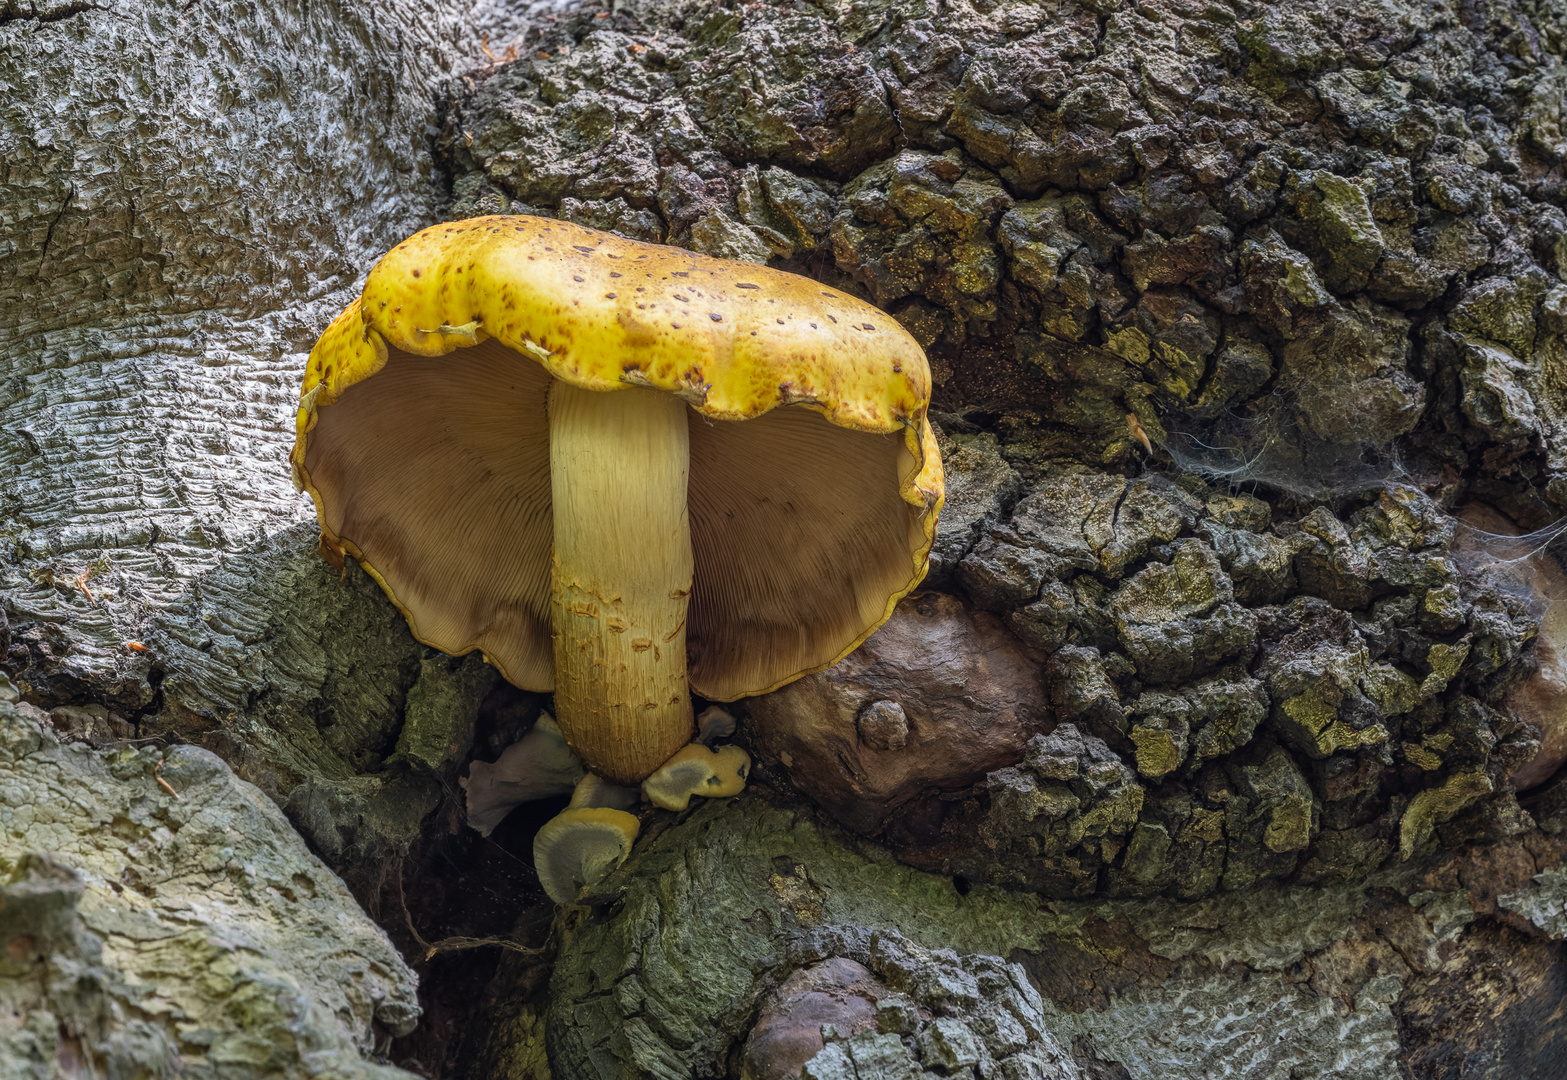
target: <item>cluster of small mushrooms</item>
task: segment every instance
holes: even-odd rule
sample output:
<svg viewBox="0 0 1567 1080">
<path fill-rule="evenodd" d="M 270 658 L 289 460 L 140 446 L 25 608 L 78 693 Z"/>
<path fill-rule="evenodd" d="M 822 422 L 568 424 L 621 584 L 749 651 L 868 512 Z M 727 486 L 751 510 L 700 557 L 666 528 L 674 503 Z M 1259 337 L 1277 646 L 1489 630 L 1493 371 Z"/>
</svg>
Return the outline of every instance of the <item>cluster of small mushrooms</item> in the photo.
<svg viewBox="0 0 1567 1080">
<path fill-rule="evenodd" d="M 733 732 L 722 709 L 707 709 L 697 740 L 691 692 L 718 703 L 763 693 L 839 661 L 875 630 L 923 576 L 944 489 L 941 465 L 928 419 L 930 371 L 918 343 L 878 309 L 802 276 L 633 241 L 555 220 L 498 215 L 436 226 L 413 236 L 380 260 L 357 299 L 324 332 L 308 358 L 291 460 L 296 485 L 314 498 L 325 557 L 339 568 L 350 555 L 379 582 L 421 642 L 455 655 L 475 650 L 520 688 L 554 694 L 555 710 L 493 764 L 474 763 L 466 784 L 470 825 L 487 834 L 517 802 L 571 792 L 570 806 L 538 832 L 534 861 L 547 894 L 565 903 L 623 862 L 638 831 L 637 801 L 683 810 L 692 795 L 727 797 L 741 791 L 751 762 L 741 747 L 707 745 Z"/>
</svg>

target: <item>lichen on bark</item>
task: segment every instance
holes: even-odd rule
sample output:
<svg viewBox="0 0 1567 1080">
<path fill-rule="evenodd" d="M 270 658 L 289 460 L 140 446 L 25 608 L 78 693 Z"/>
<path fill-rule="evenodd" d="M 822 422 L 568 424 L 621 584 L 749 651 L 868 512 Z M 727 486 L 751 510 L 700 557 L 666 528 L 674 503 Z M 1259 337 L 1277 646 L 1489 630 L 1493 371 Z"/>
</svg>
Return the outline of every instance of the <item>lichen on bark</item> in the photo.
<svg viewBox="0 0 1567 1080">
<path fill-rule="evenodd" d="M 814 1072 L 996 1068 L 1004 1075 L 1283 1073 L 1434 1076 L 1463 1059 L 1522 1076 L 1562 1048 L 1517 1018 L 1559 1005 L 1560 781 L 1516 798 L 1507 778 L 1536 746 L 1507 699 L 1531 668 L 1538 608 L 1459 532 L 1451 512 L 1479 500 L 1533 530 L 1565 508 L 1563 11 L 1553 2 L 1295 4 L 829 0 L 769 5 L 652 0 L 502 16 L 462 5 L 133 5 L 130 18 L 71 3 L 0 13 L 4 222 L 0 222 L 0 470 L 4 668 L 65 738 L 105 746 L 148 736 L 203 744 L 264 790 L 423 967 L 431 1019 L 403 1052 L 426 1068 L 570 1076 L 641 1068 L 743 1074 L 755 1020 L 790 1013 L 843 962 L 889 993 L 886 1022 L 823 1040 Z M 590 906 L 565 913 L 552 977 L 534 955 L 512 955 L 469 1024 L 496 953 L 435 954 L 418 930 L 542 940 L 525 834 L 481 844 L 463 832 L 454 782 L 470 754 L 493 759 L 546 703 L 491 684 L 482 667 L 424 651 L 364 573 L 328 569 L 282 467 L 302 353 L 379 253 L 428 220 L 525 211 L 805 273 L 882 305 L 928 348 L 950 493 L 926 588 L 867 651 L 742 713 L 740 736 L 762 752 L 758 796 L 676 821 L 650 816 L 641 850 Z M 962 986 L 1007 977 L 1021 1043 L 998 1012 L 897 983 L 895 953 Z M 1486 984 L 1509 957 L 1518 976 L 1506 994 Z M 1208 1033 L 1232 1014 L 1247 1018 L 1234 1042 Z"/>
<path fill-rule="evenodd" d="M 0 698 L 0 926 L 9 946 L 0 970 L 0 992 L 12 1021 L 0 1027 L 0 1056 L 8 1077 L 67 1076 L 74 1065 L 126 1076 L 178 1073 L 199 1077 L 321 1074 L 369 1078 L 396 1073 L 368 1062 L 383 1041 L 412 1031 L 419 1018 L 415 975 L 334 874 L 311 853 L 275 805 L 208 751 L 183 746 L 165 756 L 155 747 L 93 751 L 82 745 L 61 746 L 45 723 Z"/>
<path fill-rule="evenodd" d="M 1456 21 L 1442 9 L 1231 9 L 877 5 L 738 11 L 677 4 L 614 16 L 564 15 L 531 53 L 455 97 L 442 139 L 454 173 L 455 213 L 536 211 L 609 227 L 634 212 L 642 235 L 734 255 L 764 244 L 776 264 L 808 270 L 891 310 L 932 352 L 938 417 L 948 439 L 992 439 L 1009 482 L 987 465 L 980 509 L 960 498 L 938 544 L 934 583 L 997 615 L 1046 661 L 1055 713 L 1131 766 L 1145 803 L 1120 825 L 1064 826 L 1042 842 L 1029 814 L 1001 822 L 994 777 L 967 801 L 899 793 L 914 809 L 900 848 L 921 865 L 950 870 L 977 831 L 1055 867 L 1049 887 L 1016 859 L 969 857 L 963 872 L 1077 894 L 1102 890 L 1201 892 L 1270 876 L 1348 877 L 1437 840 L 1437 825 L 1507 798 L 1504 776 L 1531 752 L 1530 731 L 1495 706 L 1527 668 L 1534 612 L 1453 564 L 1451 508 L 1478 496 L 1533 524 L 1554 516 L 1558 428 L 1544 417 L 1551 336 L 1543 307 L 1563 229 L 1553 151 L 1501 128 L 1542 108 L 1520 88 L 1549 83 L 1554 40 L 1533 30 L 1519 53 L 1507 18 Z M 1302 807 L 1288 828 L 1251 812 L 1251 771 L 1268 760 Z M 1131 415 L 1160 442 L 1168 480 L 1145 472 Z M 809 774 L 806 789 L 857 778 Z M 1462 104 L 1479 96 L 1491 111 L 1484 121 Z"/>
</svg>

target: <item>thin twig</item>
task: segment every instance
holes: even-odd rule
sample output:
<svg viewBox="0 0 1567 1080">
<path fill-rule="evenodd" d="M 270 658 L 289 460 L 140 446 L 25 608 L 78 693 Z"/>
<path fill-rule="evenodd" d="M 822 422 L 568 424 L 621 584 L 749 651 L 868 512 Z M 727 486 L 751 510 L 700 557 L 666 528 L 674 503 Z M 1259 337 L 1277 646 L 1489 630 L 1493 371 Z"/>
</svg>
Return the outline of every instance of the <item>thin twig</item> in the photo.
<svg viewBox="0 0 1567 1080">
<path fill-rule="evenodd" d="M 461 936 L 449 937 L 432 944 L 425 940 L 414 925 L 406 901 L 403 884 L 402 864 L 399 863 L 397 876 L 398 898 L 406 927 L 419 947 L 425 951 L 420 962 L 427 962 L 439 953 L 456 951 L 485 946 L 496 946 L 529 956 L 539 956 L 546 952 L 546 947 L 527 947 L 507 938 L 476 938 Z"/>
<path fill-rule="evenodd" d="M 164 758 L 160 756 L 157 761 L 154 771 L 154 776 L 157 782 L 173 797 L 177 800 L 181 799 L 179 793 L 170 785 L 168 781 L 161 776 L 161 770 L 164 765 Z"/>
</svg>

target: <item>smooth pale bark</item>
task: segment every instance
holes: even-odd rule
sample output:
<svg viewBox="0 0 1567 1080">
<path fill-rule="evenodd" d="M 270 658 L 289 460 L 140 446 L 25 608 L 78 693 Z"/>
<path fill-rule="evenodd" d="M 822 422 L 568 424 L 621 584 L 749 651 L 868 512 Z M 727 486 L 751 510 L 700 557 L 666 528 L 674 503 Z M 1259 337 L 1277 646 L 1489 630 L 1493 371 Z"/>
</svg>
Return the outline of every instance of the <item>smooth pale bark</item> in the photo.
<svg viewBox="0 0 1567 1080">
<path fill-rule="evenodd" d="M 41 704 L 94 700 L 216 750 L 281 803 L 304 778 L 346 778 L 374 768 L 395 737 L 421 651 L 371 581 L 351 570 L 346 587 L 315 553 L 317 525 L 308 499 L 291 489 L 286 462 L 307 350 L 383 252 L 440 216 L 441 195 L 426 133 L 447 82 L 487 61 L 480 44 L 521 34 L 516 18 L 486 0 L 237 4 L 228 0 L 134 0 L 89 6 L 59 2 L 0 6 L 0 500 L 0 607 L 11 628 L 9 670 Z M 90 570 L 90 597 L 70 582 Z"/>
<path fill-rule="evenodd" d="M 556 663 L 556 708 L 561 730 L 592 771 L 621 784 L 637 784 L 692 738 L 693 718 L 686 673 L 686 616 L 693 566 L 687 507 L 689 448 L 686 404 L 672 395 L 640 389 L 604 393 L 583 390 L 556 381 L 550 399 L 551 464 L 554 525 L 551 614 Z"/>
<path fill-rule="evenodd" d="M 314 551 L 314 510 L 289 485 L 286 464 L 306 351 L 383 251 L 440 216 L 442 198 L 427 135 L 446 83 L 486 61 L 480 43 L 516 34 L 487 0 L 273 0 L 259 5 L 220 0 L 25 0 L 0 7 L 0 657 L 31 705 L 104 704 L 115 735 L 201 743 L 288 810 L 329 866 L 352 880 L 358 851 L 390 867 L 435 799 L 436 783 L 371 777 L 420 700 L 444 715 L 477 665 L 424 664 L 398 613 L 357 569 L 341 582 Z M 414 1023 L 413 976 L 271 808 L 201 751 L 169 749 L 161 777 L 182 794 L 177 802 L 152 778 L 85 752 L 40 744 L 15 763 L 24 785 L 47 783 L 74 810 L 0 836 L 7 866 L 32 849 L 71 865 L 87 886 L 78 912 L 95 911 L 90 952 L 78 955 L 65 934 L 22 982 L 0 978 L 19 1044 L 0 1046 L 0 1073 L 75 1067 L 91 1075 L 290 1076 L 323 1069 L 346 1079 L 411 1075 L 366 1059 L 382 1035 Z M 102 822 L 147 814 L 158 797 L 175 809 L 181 839 L 150 853 L 120 855 Z M 148 923 L 116 878 L 130 859 L 158 884 L 153 909 L 182 911 L 180 928 L 151 931 L 165 953 L 149 953 Z M 196 872 L 203 850 L 253 869 L 282 893 Z M 229 962 L 212 949 L 245 955 L 238 997 L 203 973 Z M 63 928 L 77 921 L 68 887 L 34 905 Z M 37 996 L 67 962 L 88 973 L 44 1007 Z M 123 797 L 123 811 L 49 780 L 48 757 L 100 801 Z M 128 1000 L 153 983 L 168 1008 L 146 1012 Z M 314 954 L 298 931 L 307 910 L 319 916 Z"/>
</svg>

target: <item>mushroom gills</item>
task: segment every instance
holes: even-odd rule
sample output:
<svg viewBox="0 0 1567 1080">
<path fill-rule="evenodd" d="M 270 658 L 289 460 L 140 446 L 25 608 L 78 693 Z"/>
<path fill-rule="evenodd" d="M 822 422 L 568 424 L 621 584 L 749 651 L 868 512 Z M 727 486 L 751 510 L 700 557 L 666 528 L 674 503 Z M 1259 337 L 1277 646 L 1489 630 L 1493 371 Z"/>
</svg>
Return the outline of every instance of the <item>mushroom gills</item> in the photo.
<svg viewBox="0 0 1567 1080">
<path fill-rule="evenodd" d="M 636 817 L 624 811 L 606 808 L 571 808 L 552 819 L 536 834 L 534 845 L 534 864 L 541 884 L 548 896 L 557 903 L 569 903 L 575 900 L 583 888 L 597 883 L 625 861 L 641 825 Z"/>
<path fill-rule="evenodd" d="M 458 781 L 465 793 L 468 825 L 487 837 L 515 807 L 524 803 L 572 792 L 585 776 L 582 763 L 567 745 L 556 722 L 545 712 L 522 738 L 505 749 L 494 764 L 476 760 L 471 764 L 469 776 Z"/>
<path fill-rule="evenodd" d="M 690 741 L 694 728 L 686 665 L 686 614 L 694 567 L 686 501 L 689 471 L 688 407 L 679 397 L 648 389 L 587 390 L 556 380 L 550 389 L 549 412 L 554 548 L 551 578 L 551 625 L 555 659 L 556 717 L 568 742 L 592 772 L 622 785 L 637 785 Z"/>
</svg>

